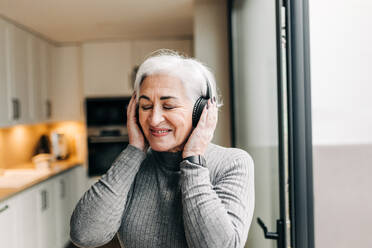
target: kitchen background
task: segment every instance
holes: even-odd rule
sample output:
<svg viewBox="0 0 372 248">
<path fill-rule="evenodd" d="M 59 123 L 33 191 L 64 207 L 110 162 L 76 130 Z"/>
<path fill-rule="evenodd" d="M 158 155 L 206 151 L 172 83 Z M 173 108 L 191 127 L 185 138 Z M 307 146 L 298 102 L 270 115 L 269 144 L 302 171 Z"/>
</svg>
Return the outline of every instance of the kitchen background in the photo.
<svg viewBox="0 0 372 248">
<path fill-rule="evenodd" d="M 275 231 L 279 208 L 278 172 L 277 85 L 275 30 L 275 0 L 182 0 L 145 0 L 129 1 L 71 0 L 59 1 L 33 0 L 0 0 L 0 247 L 14 248 L 33 247 L 37 248 L 74 247 L 69 242 L 69 218 L 74 206 L 83 193 L 99 176 L 88 176 L 88 133 L 85 102 L 87 98 L 127 97 L 132 95 L 133 71 L 149 53 L 160 48 L 174 49 L 206 63 L 215 74 L 224 105 L 221 110 L 213 142 L 225 146 L 237 146 L 248 151 L 255 161 L 256 209 L 246 247 L 256 248 L 277 247 L 275 241 L 264 238 L 255 217 L 263 218 L 270 231 Z M 366 1 L 331 0 L 326 2 L 318 0 L 309 0 L 309 9 L 311 53 L 314 204 L 314 230 L 316 247 L 372 247 L 369 231 L 372 221 L 372 202 L 369 196 L 372 185 L 370 180 L 372 156 L 371 75 L 369 68 L 372 56 L 370 28 L 372 5 Z M 40 158 L 38 165 L 31 162 L 43 134 L 51 136 L 56 133 L 63 134 L 67 143 L 68 158 L 51 162 L 50 169 L 45 169 L 47 158 Z M 117 240 L 113 241 L 105 247 L 117 247 Z"/>
</svg>

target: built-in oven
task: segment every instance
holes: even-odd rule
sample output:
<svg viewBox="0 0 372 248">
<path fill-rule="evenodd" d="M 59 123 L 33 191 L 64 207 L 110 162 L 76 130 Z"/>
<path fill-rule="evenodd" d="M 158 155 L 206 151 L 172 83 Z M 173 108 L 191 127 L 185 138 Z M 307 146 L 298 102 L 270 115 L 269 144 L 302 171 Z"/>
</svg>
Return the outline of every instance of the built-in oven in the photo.
<svg viewBox="0 0 372 248">
<path fill-rule="evenodd" d="M 120 153 L 125 149 L 129 142 L 126 124 L 126 119 L 127 105 L 129 104 L 130 98 L 129 97 L 121 98 L 90 98 L 86 99 L 86 119 L 88 135 L 88 173 L 90 177 L 100 176 L 106 173 Z"/>
<path fill-rule="evenodd" d="M 119 136 L 88 136 L 88 164 L 89 164 L 88 168 L 88 172 L 89 176 L 99 176 L 106 173 L 114 161 L 121 152 L 121 151 L 125 149 L 128 144 L 128 135 L 121 135 Z"/>
</svg>

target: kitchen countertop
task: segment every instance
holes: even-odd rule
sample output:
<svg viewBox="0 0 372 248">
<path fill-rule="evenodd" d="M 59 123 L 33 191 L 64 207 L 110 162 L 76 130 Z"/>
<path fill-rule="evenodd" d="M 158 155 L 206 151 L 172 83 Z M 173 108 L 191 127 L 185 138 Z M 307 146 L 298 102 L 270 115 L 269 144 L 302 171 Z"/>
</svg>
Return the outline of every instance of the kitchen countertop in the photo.
<svg viewBox="0 0 372 248">
<path fill-rule="evenodd" d="M 77 166 L 83 166 L 83 161 L 77 159 L 77 158 L 72 157 L 66 160 L 51 162 L 51 168 L 46 175 L 43 176 L 36 179 L 31 182 L 24 185 L 20 187 L 14 188 L 9 188 L 1 187 L 0 190 L 0 202 L 5 200 L 31 187 L 49 179 L 64 172 Z M 32 163 L 26 163 L 28 164 L 23 164 L 16 167 L 12 167 L 11 169 L 35 169 L 35 165 Z"/>
</svg>

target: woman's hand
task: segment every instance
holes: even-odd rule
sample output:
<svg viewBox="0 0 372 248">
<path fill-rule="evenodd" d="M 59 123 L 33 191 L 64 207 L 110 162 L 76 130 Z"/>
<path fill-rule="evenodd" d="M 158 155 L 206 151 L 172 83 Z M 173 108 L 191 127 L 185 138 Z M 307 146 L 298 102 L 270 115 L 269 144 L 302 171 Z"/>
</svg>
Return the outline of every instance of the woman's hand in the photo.
<svg viewBox="0 0 372 248">
<path fill-rule="evenodd" d="M 127 125 L 129 140 L 129 144 L 130 144 L 142 150 L 142 151 L 146 152 L 147 148 L 148 148 L 148 144 L 145 138 L 143 133 L 137 123 L 137 118 L 139 118 L 136 114 L 136 95 L 134 92 L 128 105 L 127 112 Z"/>
<path fill-rule="evenodd" d="M 207 104 L 203 111 L 199 121 L 197 125 L 193 131 L 188 139 L 187 143 L 185 145 L 183 150 L 182 157 L 185 158 L 189 156 L 200 155 L 204 155 L 206 149 L 213 137 L 217 122 L 217 113 L 218 109 L 215 99 L 210 99 Z"/>
</svg>

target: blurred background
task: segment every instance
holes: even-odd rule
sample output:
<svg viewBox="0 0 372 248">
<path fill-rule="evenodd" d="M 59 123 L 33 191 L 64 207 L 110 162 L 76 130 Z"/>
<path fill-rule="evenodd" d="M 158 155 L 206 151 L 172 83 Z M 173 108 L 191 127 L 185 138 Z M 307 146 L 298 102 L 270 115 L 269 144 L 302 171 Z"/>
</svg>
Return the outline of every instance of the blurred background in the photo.
<svg viewBox="0 0 372 248">
<path fill-rule="evenodd" d="M 370 68 L 372 61 L 371 2 L 364 0 L 347 1 L 291 0 L 105 0 L 33 0 L 0 0 L 0 247 L 14 248 L 75 247 L 69 241 L 69 221 L 73 208 L 84 192 L 106 172 L 115 158 L 128 143 L 126 124 L 126 106 L 133 91 L 134 76 L 139 65 L 151 52 L 163 48 L 175 50 L 187 56 L 195 57 L 210 67 L 214 73 L 223 102 L 213 142 L 222 146 L 242 148 L 251 154 L 255 163 L 255 213 L 245 248 L 310 247 L 327 248 L 372 247 L 369 231 L 372 223 L 371 175 L 372 171 L 372 76 Z M 120 247 L 116 238 L 104 247 Z"/>
</svg>

